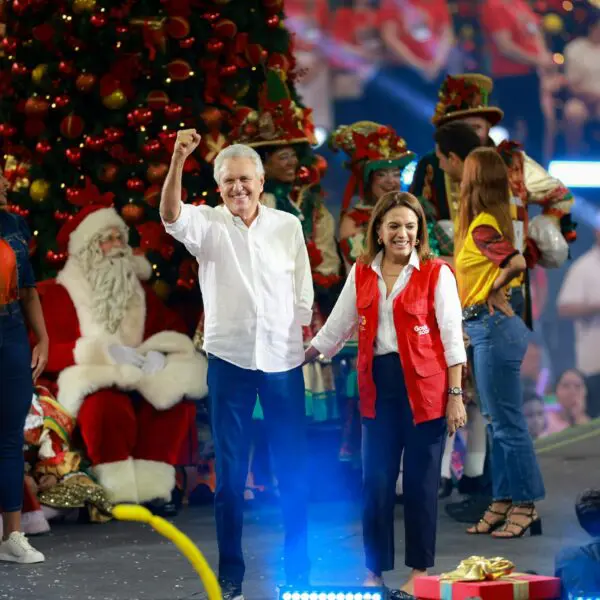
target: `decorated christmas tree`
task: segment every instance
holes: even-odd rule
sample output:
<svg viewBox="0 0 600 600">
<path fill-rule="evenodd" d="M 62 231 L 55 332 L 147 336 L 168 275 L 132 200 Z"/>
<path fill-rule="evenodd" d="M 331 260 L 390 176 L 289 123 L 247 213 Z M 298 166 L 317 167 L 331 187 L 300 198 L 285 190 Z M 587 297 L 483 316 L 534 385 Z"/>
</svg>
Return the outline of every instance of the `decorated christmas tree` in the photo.
<svg viewBox="0 0 600 600">
<path fill-rule="evenodd" d="M 161 184 L 166 174 L 177 129 L 196 128 L 203 136 L 201 147 L 185 164 L 184 187 L 188 202 L 216 204 L 219 199 L 212 175 L 211 160 L 227 143 L 238 106 L 257 107 L 259 91 L 270 69 L 276 69 L 287 76 L 294 99 L 292 39 L 283 22 L 283 0 L 128 0 L 119 4 L 108 0 L 11 0 L 4 6 L 6 30 L 0 61 L 0 142 L 3 146 L 5 176 L 10 180 L 9 208 L 26 216 L 34 235 L 33 260 L 40 278 L 52 276 L 66 258 L 56 248 L 56 235 L 62 223 L 87 203 L 113 204 L 130 226 L 132 246 L 142 248 L 154 266 L 154 288 L 165 299 L 173 289 L 195 288 L 195 261 L 163 231 L 158 212 Z"/>
</svg>

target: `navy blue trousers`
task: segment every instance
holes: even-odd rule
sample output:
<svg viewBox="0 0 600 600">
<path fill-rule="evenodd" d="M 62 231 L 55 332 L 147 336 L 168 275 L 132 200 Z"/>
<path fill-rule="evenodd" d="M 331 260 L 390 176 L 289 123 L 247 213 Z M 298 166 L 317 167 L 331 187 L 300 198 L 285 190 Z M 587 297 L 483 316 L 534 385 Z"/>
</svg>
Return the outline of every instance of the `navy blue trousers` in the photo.
<svg viewBox="0 0 600 600">
<path fill-rule="evenodd" d="M 393 570 L 395 553 L 394 534 L 395 487 L 399 472 L 401 456 L 404 450 L 403 486 L 405 541 L 405 565 L 422 571 L 434 565 L 441 462 L 446 438 L 446 419 L 440 418 L 415 425 L 404 381 L 404 375 L 398 353 L 375 357 L 373 365 L 373 375 L 377 391 L 375 419 L 362 419 L 363 501 L 363 540 L 367 569 L 379 576 L 385 571 Z"/>
<path fill-rule="evenodd" d="M 217 484 L 215 496 L 215 512 L 219 553 L 219 578 L 240 585 L 245 572 L 242 544 L 244 501 L 243 495 L 248 469 L 252 415 L 258 394 L 263 410 L 267 435 L 279 484 L 285 532 L 285 546 L 284 553 L 286 577 L 289 584 L 308 578 L 309 566 L 307 543 L 307 523 L 308 487 L 306 463 L 306 424 L 303 375 L 300 367 L 290 371 L 274 373 L 243 369 L 216 357 L 209 356 L 208 380 L 212 427 L 215 447 Z"/>
<path fill-rule="evenodd" d="M 0 507 L 3 512 L 13 512 L 21 510 L 23 497 L 24 461 L 23 453 L 24 435 L 24 424 L 32 401 L 33 389 L 30 346 L 23 317 L 18 304 L 14 303 L 0 308 Z"/>
</svg>

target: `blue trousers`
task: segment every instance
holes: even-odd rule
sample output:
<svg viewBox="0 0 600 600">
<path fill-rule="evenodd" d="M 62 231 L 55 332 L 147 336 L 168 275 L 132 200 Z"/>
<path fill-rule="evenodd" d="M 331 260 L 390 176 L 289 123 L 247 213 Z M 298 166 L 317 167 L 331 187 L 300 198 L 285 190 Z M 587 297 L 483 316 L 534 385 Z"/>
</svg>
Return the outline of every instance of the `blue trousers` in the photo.
<svg viewBox="0 0 600 600">
<path fill-rule="evenodd" d="M 530 332 L 519 316 L 508 317 L 497 311 L 492 316 L 486 310 L 477 317 L 465 322 L 465 328 L 470 340 L 474 354 L 475 380 L 482 412 L 490 421 L 492 444 L 492 476 L 493 498 L 497 500 L 511 500 L 517 504 L 537 501 L 545 496 L 544 484 L 522 408 L 522 393 L 520 377 L 521 364 L 527 348 Z"/>
<path fill-rule="evenodd" d="M 245 572 L 242 542 L 244 503 L 243 495 L 248 469 L 252 414 L 258 393 L 264 414 L 265 424 L 279 486 L 285 531 L 285 570 L 288 584 L 308 578 L 309 567 L 307 533 L 308 487 L 306 463 L 306 424 L 303 375 L 300 367 L 290 371 L 274 373 L 243 369 L 216 357 L 209 356 L 208 379 L 212 426 L 215 449 L 217 485 L 215 495 L 215 512 L 219 553 L 219 578 L 240 585 Z"/>
<path fill-rule="evenodd" d="M 21 510 L 23 497 L 24 461 L 23 455 L 24 433 L 24 424 L 32 401 L 33 389 L 30 346 L 22 314 L 18 303 L 0 307 L 0 507 L 3 512 L 13 512 Z"/>
<path fill-rule="evenodd" d="M 362 418 L 363 499 L 363 540 L 367 569 L 377 575 L 393 569 L 395 551 L 394 538 L 395 486 L 399 472 L 401 456 L 404 450 L 403 488 L 404 496 L 405 564 L 412 569 L 426 570 L 434 565 L 441 463 L 446 437 L 446 418 L 440 418 L 415 425 L 404 381 L 404 375 L 398 353 L 374 357 L 373 374 L 376 390 L 376 416 L 372 419 Z"/>
</svg>

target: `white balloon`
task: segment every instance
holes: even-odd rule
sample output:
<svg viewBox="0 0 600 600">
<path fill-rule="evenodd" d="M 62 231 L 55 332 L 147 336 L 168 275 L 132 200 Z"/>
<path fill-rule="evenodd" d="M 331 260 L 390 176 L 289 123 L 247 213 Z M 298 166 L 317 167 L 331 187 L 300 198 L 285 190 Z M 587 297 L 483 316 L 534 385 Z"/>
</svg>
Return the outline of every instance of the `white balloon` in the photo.
<svg viewBox="0 0 600 600">
<path fill-rule="evenodd" d="M 536 244 L 541 254 L 539 265 L 546 268 L 558 268 L 567 260 L 569 252 L 568 245 L 556 223 L 549 217 L 545 215 L 538 215 L 529 222 L 528 235 Z"/>
</svg>

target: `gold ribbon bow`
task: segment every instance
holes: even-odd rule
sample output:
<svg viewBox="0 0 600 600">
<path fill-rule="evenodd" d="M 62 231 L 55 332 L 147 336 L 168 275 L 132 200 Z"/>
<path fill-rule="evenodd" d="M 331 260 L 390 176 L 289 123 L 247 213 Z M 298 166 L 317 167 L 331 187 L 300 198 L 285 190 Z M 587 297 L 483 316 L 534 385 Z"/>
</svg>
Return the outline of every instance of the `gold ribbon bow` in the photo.
<svg viewBox="0 0 600 600">
<path fill-rule="evenodd" d="M 441 575 L 439 581 L 493 581 L 511 574 L 516 566 L 510 561 L 502 557 L 496 557 L 489 559 L 478 556 L 471 556 L 461 562 L 455 570 Z"/>
</svg>

